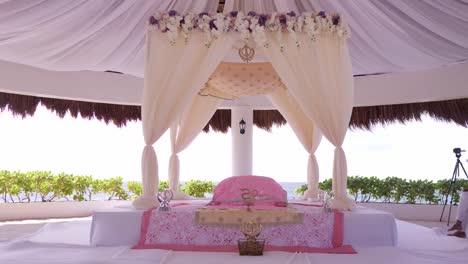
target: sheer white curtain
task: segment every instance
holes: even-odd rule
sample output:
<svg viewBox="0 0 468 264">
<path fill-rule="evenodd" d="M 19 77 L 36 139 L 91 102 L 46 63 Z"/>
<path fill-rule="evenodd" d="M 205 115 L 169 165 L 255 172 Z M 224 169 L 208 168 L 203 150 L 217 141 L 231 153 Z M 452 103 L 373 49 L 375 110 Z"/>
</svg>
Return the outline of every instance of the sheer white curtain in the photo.
<svg viewBox="0 0 468 264">
<path fill-rule="evenodd" d="M 158 204 L 155 196 L 159 180 L 156 154 L 152 146 L 171 125 L 187 108 L 200 89 L 214 71 L 225 55 L 231 48 L 235 39 L 233 34 L 224 34 L 212 43 L 210 47 L 206 47 L 203 33 L 194 32 L 186 44 L 182 36 L 177 40 L 175 44 L 171 45 L 166 34 L 159 31 L 148 30 L 147 35 L 145 66 L 145 73 L 142 109 L 142 121 L 145 144 L 142 157 L 143 195 L 133 202 L 136 208 L 150 208 Z"/>
<path fill-rule="evenodd" d="M 285 89 L 277 89 L 272 93 L 268 95 L 273 104 L 284 117 L 293 130 L 305 149 L 309 154 L 307 169 L 307 180 L 308 190 L 304 193 L 303 198 L 318 198 L 319 170 L 315 152 L 321 141 L 322 135 L 318 128 L 314 126 L 312 120 L 308 118 L 292 96 L 291 97 Z"/>
<path fill-rule="evenodd" d="M 215 112 L 221 101 L 220 99 L 210 96 L 201 96 L 199 95 L 194 97 L 193 101 L 190 106 L 185 112 L 180 121 L 175 123 L 171 126 L 171 132 L 170 136 L 171 140 L 171 148 L 172 154 L 169 163 L 169 185 L 174 194 L 173 199 L 175 200 L 186 199 L 190 197 L 178 190 L 180 173 L 179 171 L 180 165 L 178 154 L 179 153 L 189 146 L 189 145 L 196 137 L 208 122 Z"/>
<path fill-rule="evenodd" d="M 354 85 L 351 65 L 346 41 L 324 33 L 313 42 L 304 34 L 296 34 L 301 47 L 296 47 L 296 42 L 287 32 L 280 38 L 275 33 L 267 33 L 267 37 L 270 47 L 262 48 L 291 94 L 305 113 L 314 123 L 328 140 L 335 146 L 333 176 L 333 192 L 335 196 L 332 202 L 331 207 L 339 209 L 351 209 L 355 207 L 355 202 L 347 197 L 346 181 L 347 177 L 347 171 L 346 158 L 342 146 L 349 123 L 353 106 Z M 283 52 L 280 46 L 284 47 Z"/>
</svg>

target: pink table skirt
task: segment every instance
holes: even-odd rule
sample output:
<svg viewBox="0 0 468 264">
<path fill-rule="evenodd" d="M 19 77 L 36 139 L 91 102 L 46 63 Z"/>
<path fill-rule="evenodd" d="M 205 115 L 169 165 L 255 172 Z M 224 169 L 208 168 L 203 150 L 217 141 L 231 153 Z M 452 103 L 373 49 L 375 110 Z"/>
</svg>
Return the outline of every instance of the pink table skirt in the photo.
<svg viewBox="0 0 468 264">
<path fill-rule="evenodd" d="M 159 212 L 153 209 L 146 211 L 143 215 L 140 242 L 133 249 L 164 249 L 186 251 L 231 252 L 237 252 L 237 240 L 244 237 L 239 227 L 227 227 L 195 225 L 195 210 L 200 206 L 179 206 L 168 212 Z M 293 224 L 273 226 L 264 226 L 259 239 L 265 239 L 265 251 L 277 251 L 323 253 L 356 253 L 352 247 L 343 245 L 343 234 L 344 218 L 341 212 L 326 213 L 319 208 L 296 205 L 291 206 L 304 212 L 304 222 L 300 224 Z"/>
</svg>

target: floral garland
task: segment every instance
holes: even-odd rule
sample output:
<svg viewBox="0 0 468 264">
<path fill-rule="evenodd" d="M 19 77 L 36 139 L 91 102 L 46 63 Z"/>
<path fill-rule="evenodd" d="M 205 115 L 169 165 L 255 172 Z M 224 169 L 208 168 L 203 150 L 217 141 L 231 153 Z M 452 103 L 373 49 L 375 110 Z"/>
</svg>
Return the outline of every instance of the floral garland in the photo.
<svg viewBox="0 0 468 264">
<path fill-rule="evenodd" d="M 205 44 L 208 48 L 212 41 L 227 32 L 240 32 L 242 39 L 246 42 L 252 39 L 258 44 L 263 46 L 268 47 L 265 31 L 274 32 L 289 32 L 299 48 L 300 45 L 297 39 L 296 33 L 306 33 L 313 42 L 321 32 L 329 32 L 334 34 L 340 38 L 348 38 L 350 35 L 349 31 L 339 14 L 328 14 L 323 11 L 316 13 L 304 13 L 297 15 L 294 11 L 283 14 L 278 14 L 274 13 L 270 15 L 261 14 L 251 11 L 246 15 L 241 12 L 233 11 L 226 15 L 219 13 L 212 15 L 207 13 L 179 15 L 177 11 L 172 10 L 166 13 L 157 13 L 150 17 L 149 22 L 149 30 L 158 30 L 167 33 L 170 43 L 174 44 L 181 33 L 187 43 L 192 32 L 196 30 L 206 33 L 206 39 Z M 277 35 L 281 38 L 281 33 Z"/>
</svg>

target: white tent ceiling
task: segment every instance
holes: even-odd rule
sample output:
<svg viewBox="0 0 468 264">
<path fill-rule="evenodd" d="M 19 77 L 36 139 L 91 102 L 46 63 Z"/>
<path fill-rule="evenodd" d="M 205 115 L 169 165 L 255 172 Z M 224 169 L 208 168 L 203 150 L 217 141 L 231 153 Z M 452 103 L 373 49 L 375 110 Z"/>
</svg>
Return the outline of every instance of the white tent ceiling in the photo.
<svg viewBox="0 0 468 264">
<path fill-rule="evenodd" d="M 154 11 L 175 9 L 182 13 L 189 12 L 215 12 L 218 4 L 216 0 L 183 1 L 179 0 L 51 0 L 44 1 L 35 0 L 0 0 L 0 90 L 16 93 L 90 101 L 130 104 L 140 104 L 144 61 L 145 25 L 148 18 Z M 294 1 L 274 0 L 226 0 L 225 12 L 233 10 L 265 12 L 310 11 L 325 10 L 342 14 L 349 25 L 352 35 L 348 42 L 355 75 L 386 73 L 381 75 L 356 77 L 355 106 L 430 101 L 468 97 L 467 78 L 468 64 L 464 63 L 468 57 L 468 0 L 425 1 L 401 0 L 372 0 L 352 1 L 330 0 L 298 0 Z M 265 98 L 246 98 L 244 102 L 227 101 L 224 106 L 228 107 L 234 104 L 253 104 L 258 108 L 268 108 L 270 104 Z M 240 61 L 234 48 L 233 53 L 227 56 L 226 61 Z M 124 76 L 105 72 L 106 70 L 124 72 Z M 257 53 L 256 61 L 264 61 L 261 54 Z"/>
</svg>

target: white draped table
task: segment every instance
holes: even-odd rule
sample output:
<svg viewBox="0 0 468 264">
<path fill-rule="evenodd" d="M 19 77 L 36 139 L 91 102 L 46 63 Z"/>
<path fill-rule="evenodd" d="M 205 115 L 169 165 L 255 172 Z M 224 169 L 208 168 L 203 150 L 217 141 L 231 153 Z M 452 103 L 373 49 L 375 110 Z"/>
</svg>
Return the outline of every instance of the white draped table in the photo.
<svg viewBox="0 0 468 264">
<path fill-rule="evenodd" d="M 397 246 L 397 234 L 395 218 L 392 214 L 385 212 L 363 207 L 359 207 L 353 211 L 344 212 L 344 239 L 343 243 L 358 247 Z M 113 208 L 95 212 L 93 216 L 90 235 L 90 244 L 93 246 L 132 246 L 138 244 L 140 236 L 141 219 L 144 211 L 131 208 Z"/>
</svg>

